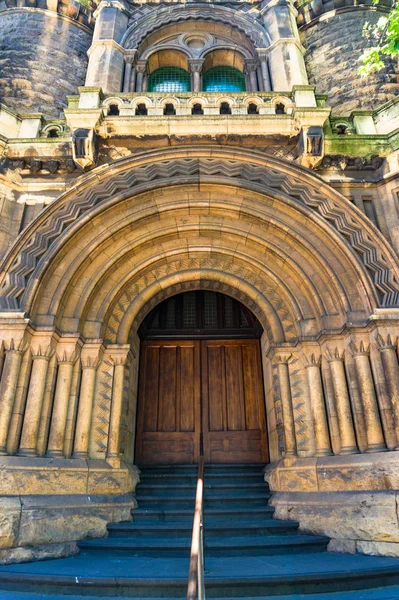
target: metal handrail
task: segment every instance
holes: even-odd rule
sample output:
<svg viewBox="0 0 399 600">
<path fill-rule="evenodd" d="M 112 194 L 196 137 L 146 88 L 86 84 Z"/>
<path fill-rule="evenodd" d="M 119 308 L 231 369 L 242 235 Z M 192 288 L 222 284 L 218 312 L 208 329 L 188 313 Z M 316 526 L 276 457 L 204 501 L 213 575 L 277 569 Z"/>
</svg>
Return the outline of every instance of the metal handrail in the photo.
<svg viewBox="0 0 399 600">
<path fill-rule="evenodd" d="M 204 475 L 204 457 L 200 455 L 196 492 L 195 508 L 193 525 L 189 572 L 188 579 L 187 600 L 205 600 L 204 573 L 204 543 L 203 520 Z"/>
</svg>

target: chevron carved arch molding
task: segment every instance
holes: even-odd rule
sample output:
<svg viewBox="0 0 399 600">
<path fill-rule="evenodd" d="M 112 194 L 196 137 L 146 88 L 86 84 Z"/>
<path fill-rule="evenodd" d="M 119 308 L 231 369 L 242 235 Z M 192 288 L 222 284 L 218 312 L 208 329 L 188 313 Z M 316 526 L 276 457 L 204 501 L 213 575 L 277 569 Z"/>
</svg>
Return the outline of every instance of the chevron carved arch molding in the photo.
<svg viewBox="0 0 399 600">
<path fill-rule="evenodd" d="M 397 306 L 399 302 L 399 267 L 393 251 L 377 229 L 354 207 L 338 193 L 305 169 L 258 152 L 207 147 L 180 150 L 176 149 L 146 152 L 135 158 L 125 158 L 100 168 L 83 177 L 74 189 L 64 195 L 51 205 L 21 234 L 3 262 L 0 284 L 1 307 L 6 310 L 28 310 L 45 269 L 62 246 L 78 227 L 89 221 L 94 211 L 111 202 L 119 202 L 121 198 L 139 194 L 149 190 L 180 184 L 221 184 L 232 185 L 283 199 L 311 215 L 345 251 L 355 265 L 376 306 Z"/>
<path fill-rule="evenodd" d="M 121 45 L 127 49 L 135 48 L 139 47 L 146 37 L 165 26 L 171 24 L 186 21 L 204 21 L 234 24 L 235 28 L 251 41 L 255 48 L 265 48 L 270 46 L 270 38 L 264 27 L 245 15 L 242 11 L 228 7 L 223 7 L 214 5 L 210 8 L 203 4 L 198 6 L 185 4 L 181 6 L 168 6 L 163 8 L 158 5 L 150 14 L 147 14 L 130 26 L 123 39 Z"/>
<path fill-rule="evenodd" d="M 217 291 L 233 297 L 241 302 L 257 316 L 271 342 L 296 342 L 298 334 L 290 308 L 278 292 L 265 282 L 260 281 L 250 270 L 236 264 L 231 260 L 221 261 L 217 258 L 201 257 L 173 261 L 157 268 L 129 283 L 119 295 L 111 306 L 105 318 L 105 327 L 104 338 L 107 343 L 127 343 L 130 333 L 136 333 L 146 315 L 162 301 L 172 296 L 188 290 L 200 289 Z"/>
</svg>

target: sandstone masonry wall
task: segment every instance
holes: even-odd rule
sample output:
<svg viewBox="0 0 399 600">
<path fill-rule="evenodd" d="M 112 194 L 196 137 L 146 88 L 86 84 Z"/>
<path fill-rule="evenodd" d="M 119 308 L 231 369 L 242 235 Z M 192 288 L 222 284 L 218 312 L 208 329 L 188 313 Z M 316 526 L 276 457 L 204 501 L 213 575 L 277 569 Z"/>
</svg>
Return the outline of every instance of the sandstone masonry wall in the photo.
<svg viewBox="0 0 399 600">
<path fill-rule="evenodd" d="M 84 84 L 87 65 L 87 51 L 91 42 L 91 33 L 85 28 L 69 20 L 49 11 L 24 9 L 9 9 L 0 13 L 0 102 L 22 113 L 35 112 L 43 112 L 46 116 L 58 118 L 61 111 L 66 105 L 66 96 L 77 93 L 77 87 Z"/>
<path fill-rule="evenodd" d="M 361 78 L 357 72 L 360 65 L 358 60 L 367 44 L 366 40 L 362 36 L 362 30 L 365 22 L 375 23 L 382 13 L 371 10 L 354 9 L 347 12 L 342 12 L 321 21 L 315 21 L 301 32 L 301 41 L 306 50 L 305 57 L 310 84 L 317 85 L 317 92 L 328 94 L 328 104 L 332 106 L 336 115 L 347 115 L 353 110 L 363 110 L 374 109 L 379 105 L 392 99 L 399 91 L 399 78 L 397 66 L 394 61 L 388 62 L 385 71 L 366 78 Z"/>
</svg>

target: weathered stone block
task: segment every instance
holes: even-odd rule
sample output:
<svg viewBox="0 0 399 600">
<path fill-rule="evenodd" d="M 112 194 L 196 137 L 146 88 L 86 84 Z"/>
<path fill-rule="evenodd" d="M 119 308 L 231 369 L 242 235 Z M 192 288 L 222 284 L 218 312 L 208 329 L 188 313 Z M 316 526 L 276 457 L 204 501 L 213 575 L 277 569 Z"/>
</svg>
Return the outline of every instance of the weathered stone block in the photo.
<svg viewBox="0 0 399 600">
<path fill-rule="evenodd" d="M 8 498 L 0 498 L 0 548 L 8 548 L 16 545 L 19 533 L 21 513 L 21 500 L 17 497 L 10 497 Z"/>
</svg>

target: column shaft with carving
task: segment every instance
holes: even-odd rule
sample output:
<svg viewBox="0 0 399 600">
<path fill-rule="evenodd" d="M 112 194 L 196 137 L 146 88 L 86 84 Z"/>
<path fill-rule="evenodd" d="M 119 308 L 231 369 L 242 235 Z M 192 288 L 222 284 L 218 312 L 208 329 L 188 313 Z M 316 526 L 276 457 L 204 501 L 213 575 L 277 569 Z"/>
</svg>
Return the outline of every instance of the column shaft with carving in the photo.
<svg viewBox="0 0 399 600">
<path fill-rule="evenodd" d="M 79 399 L 73 456 L 76 458 L 89 458 L 89 453 L 90 433 L 92 418 L 97 369 L 101 360 L 103 349 L 101 346 L 88 345 L 82 349 L 82 375 Z"/>
<path fill-rule="evenodd" d="M 399 366 L 396 348 L 389 334 L 385 342 L 381 336 L 379 336 L 379 348 L 385 372 L 387 386 L 393 410 L 397 441 L 397 448 L 399 448 Z"/>
<path fill-rule="evenodd" d="M 119 459 L 120 447 L 120 437 L 121 421 L 123 402 L 124 379 L 125 373 L 125 366 L 128 360 L 129 348 L 123 347 L 112 352 L 112 359 L 114 363 L 114 373 L 110 420 L 108 439 L 107 459 Z"/>
<path fill-rule="evenodd" d="M 20 371 L 22 357 L 25 347 L 22 341 L 16 344 L 11 340 L 10 345 L 6 352 L 0 385 L 0 455 L 7 455 L 7 440 L 9 432 L 9 428 L 11 419 Z"/>
<path fill-rule="evenodd" d="M 281 400 L 283 415 L 283 422 L 285 442 L 285 456 L 296 456 L 296 441 L 294 417 L 293 411 L 291 390 L 289 374 L 289 367 L 288 363 L 291 355 L 278 355 L 275 360 L 276 360 L 278 372 Z"/>
<path fill-rule="evenodd" d="M 359 346 L 352 342 L 351 347 L 356 367 L 357 374 L 366 424 L 366 428 L 368 448 L 367 452 L 385 451 L 386 447 L 383 434 L 378 406 L 374 388 L 374 384 L 369 359 L 369 348 L 366 348 L 362 341 Z"/>
<path fill-rule="evenodd" d="M 50 429 L 50 433 L 47 452 L 47 456 L 64 457 L 64 452 L 65 431 L 68 412 L 70 392 L 74 365 L 77 359 L 76 351 L 68 351 L 61 352 L 58 356 L 58 364 L 59 362 L 57 377 L 55 394 Z"/>
<path fill-rule="evenodd" d="M 337 349 L 333 352 L 327 352 L 327 359 L 330 366 L 338 417 L 341 442 L 341 449 L 340 454 L 349 454 L 358 453 L 353 423 L 349 396 L 346 379 L 344 364 L 344 356 Z"/>
<path fill-rule="evenodd" d="M 312 414 L 316 441 L 316 456 L 326 456 L 332 454 L 328 425 L 320 367 L 320 359 L 316 359 L 313 353 L 309 360 L 305 361 L 310 397 Z"/>
<path fill-rule="evenodd" d="M 33 351 L 32 357 L 33 361 L 25 412 L 22 431 L 19 454 L 25 456 L 37 456 L 37 450 L 38 434 L 47 375 L 48 367 L 53 352 L 50 346 L 43 350 L 39 345 L 38 351 Z"/>
</svg>

